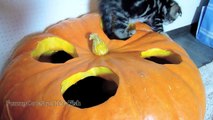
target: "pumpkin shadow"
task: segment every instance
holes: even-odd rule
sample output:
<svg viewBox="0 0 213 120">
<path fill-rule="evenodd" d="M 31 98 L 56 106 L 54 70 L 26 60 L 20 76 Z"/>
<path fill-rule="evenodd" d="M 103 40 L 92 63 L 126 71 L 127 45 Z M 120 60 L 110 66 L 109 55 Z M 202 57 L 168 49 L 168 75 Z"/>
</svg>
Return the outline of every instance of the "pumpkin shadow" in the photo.
<svg viewBox="0 0 213 120">
<path fill-rule="evenodd" d="M 100 0 L 90 0 L 89 3 L 89 9 L 90 13 L 97 12 L 98 12 L 98 5 Z"/>
<path fill-rule="evenodd" d="M 0 51 L 1 57 L 0 70 L 0 74 L 2 73 L 1 71 L 3 70 L 8 63 L 9 58 L 11 54 L 11 51 L 13 51 L 13 49 L 16 43 L 21 39 L 24 34 L 26 27 L 28 24 L 27 20 L 29 19 L 30 15 L 28 11 L 22 9 L 34 9 L 30 6 L 26 6 L 23 8 L 22 2 L 16 1 L 9 1 L 1 0 L 0 3 L 0 32 L 1 44 Z M 25 3 L 30 4 L 30 1 L 26 1 Z"/>
</svg>

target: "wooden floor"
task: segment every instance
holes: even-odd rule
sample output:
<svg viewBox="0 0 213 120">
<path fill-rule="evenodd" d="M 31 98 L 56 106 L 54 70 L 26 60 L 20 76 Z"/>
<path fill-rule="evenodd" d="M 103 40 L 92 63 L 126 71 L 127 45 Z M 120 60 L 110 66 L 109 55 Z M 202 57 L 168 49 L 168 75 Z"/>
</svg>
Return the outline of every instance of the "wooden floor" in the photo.
<svg viewBox="0 0 213 120">
<path fill-rule="evenodd" d="M 204 65 L 213 61 L 213 49 L 204 45 L 203 44 L 196 40 L 195 36 L 196 28 L 196 27 L 194 24 L 195 27 L 188 26 L 184 27 L 171 31 L 167 32 L 167 33 L 171 38 L 185 49 L 188 53 L 191 58 L 195 63 L 198 67 L 200 67 Z"/>
</svg>

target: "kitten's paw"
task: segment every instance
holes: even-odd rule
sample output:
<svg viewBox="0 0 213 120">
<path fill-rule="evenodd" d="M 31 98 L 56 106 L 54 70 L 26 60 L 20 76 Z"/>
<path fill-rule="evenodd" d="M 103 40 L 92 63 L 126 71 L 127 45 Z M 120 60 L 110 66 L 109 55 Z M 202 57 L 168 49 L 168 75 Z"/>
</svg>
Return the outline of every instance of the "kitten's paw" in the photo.
<svg viewBox="0 0 213 120">
<path fill-rule="evenodd" d="M 160 33 L 164 32 L 163 28 L 161 27 L 152 27 L 153 31 Z"/>
<path fill-rule="evenodd" d="M 129 35 L 130 37 L 136 33 L 136 31 L 137 30 L 133 29 L 127 32 L 129 32 Z"/>
<path fill-rule="evenodd" d="M 115 36 L 119 38 L 120 39 L 126 39 L 130 37 L 129 32 L 123 29 L 116 29 L 118 30 L 114 30 L 114 32 Z"/>
<path fill-rule="evenodd" d="M 135 24 L 129 24 L 127 30 L 127 31 L 129 35 L 130 36 L 134 35 L 136 32 L 135 27 L 136 29 Z"/>
<path fill-rule="evenodd" d="M 136 33 L 136 30 L 134 29 L 127 30 L 119 29 L 114 31 L 115 36 L 119 38 L 120 39 L 125 39 L 129 38 Z"/>
</svg>

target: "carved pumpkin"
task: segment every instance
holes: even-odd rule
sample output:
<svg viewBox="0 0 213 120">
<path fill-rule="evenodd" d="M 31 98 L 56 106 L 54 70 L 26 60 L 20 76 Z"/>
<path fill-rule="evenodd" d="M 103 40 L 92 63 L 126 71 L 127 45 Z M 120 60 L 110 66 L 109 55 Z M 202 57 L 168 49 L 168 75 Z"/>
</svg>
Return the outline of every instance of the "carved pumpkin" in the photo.
<svg viewBox="0 0 213 120">
<path fill-rule="evenodd" d="M 201 120 L 204 118 L 205 106 L 205 101 L 204 90 L 200 75 L 198 70 L 187 54 L 181 47 L 165 36 L 154 32 L 146 25 L 141 23 L 136 23 L 135 28 L 137 32 L 132 37 L 125 41 L 117 40 L 109 40 L 102 30 L 100 17 L 96 14 L 89 14 L 82 17 L 74 19 L 68 19 L 51 26 L 42 33 L 26 37 L 16 48 L 3 74 L 0 84 L 0 110 L 1 120 L 63 120 L 80 120 L 89 120 L 87 119 L 98 120 L 104 119 L 111 120 L 173 120 Z"/>
</svg>

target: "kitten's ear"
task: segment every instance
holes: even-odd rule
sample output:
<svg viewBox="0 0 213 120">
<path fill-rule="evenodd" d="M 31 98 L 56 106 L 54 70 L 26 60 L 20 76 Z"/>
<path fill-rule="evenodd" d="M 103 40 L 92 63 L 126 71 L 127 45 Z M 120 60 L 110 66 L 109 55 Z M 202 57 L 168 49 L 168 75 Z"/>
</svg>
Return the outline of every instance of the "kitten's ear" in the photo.
<svg viewBox="0 0 213 120">
<path fill-rule="evenodd" d="M 178 6 L 177 12 L 178 16 L 182 16 L 182 11 L 179 5 Z"/>
<path fill-rule="evenodd" d="M 170 15 L 174 18 L 177 18 L 178 16 L 182 16 L 182 11 L 180 7 L 177 3 L 174 3 L 171 7 L 170 11 Z"/>
</svg>

